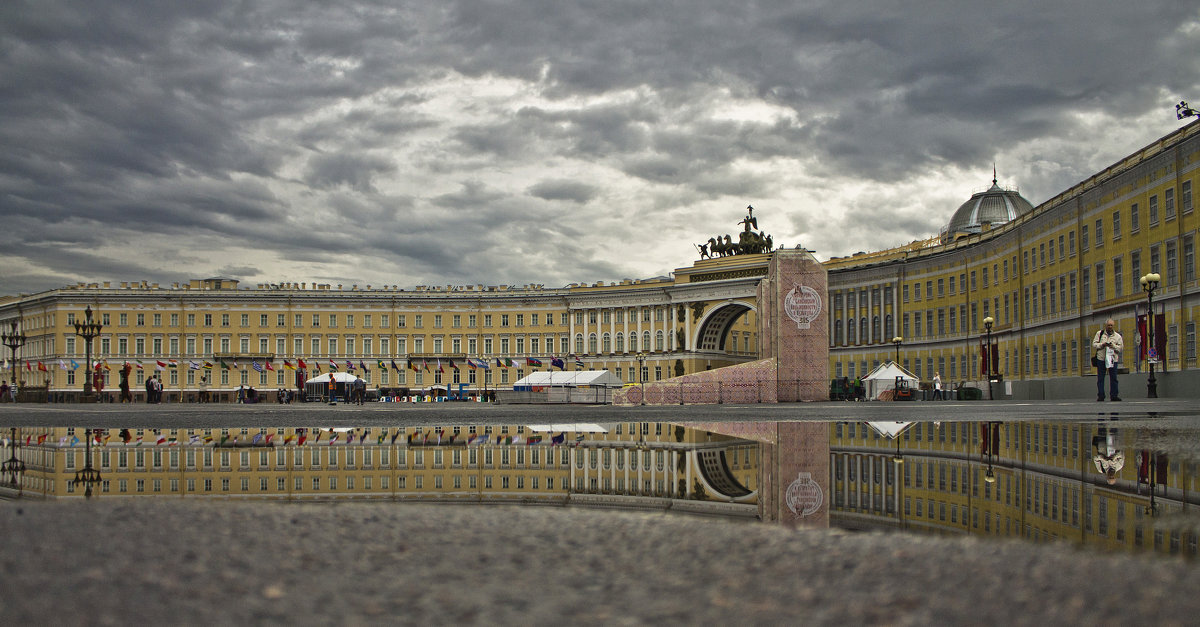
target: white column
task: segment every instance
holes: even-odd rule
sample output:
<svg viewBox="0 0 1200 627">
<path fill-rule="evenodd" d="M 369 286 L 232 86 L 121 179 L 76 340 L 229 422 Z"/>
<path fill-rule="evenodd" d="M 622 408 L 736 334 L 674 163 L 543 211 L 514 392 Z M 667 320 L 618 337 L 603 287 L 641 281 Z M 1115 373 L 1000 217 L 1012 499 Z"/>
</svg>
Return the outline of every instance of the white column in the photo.
<svg viewBox="0 0 1200 627">
<path fill-rule="evenodd" d="M 684 452 L 685 460 L 685 497 L 690 497 L 692 494 L 693 485 L 692 478 L 692 463 L 691 465 L 692 455 L 691 451 Z"/>
<path fill-rule="evenodd" d="M 693 350 L 692 330 L 691 325 L 692 317 L 685 306 L 684 320 L 685 330 L 685 343 L 684 350 L 690 351 Z"/>
<path fill-rule="evenodd" d="M 624 488 L 627 492 L 629 489 L 629 448 L 621 449 L 621 452 L 624 456 L 623 460 L 624 462 L 624 476 L 623 480 L 625 488 Z"/>
</svg>

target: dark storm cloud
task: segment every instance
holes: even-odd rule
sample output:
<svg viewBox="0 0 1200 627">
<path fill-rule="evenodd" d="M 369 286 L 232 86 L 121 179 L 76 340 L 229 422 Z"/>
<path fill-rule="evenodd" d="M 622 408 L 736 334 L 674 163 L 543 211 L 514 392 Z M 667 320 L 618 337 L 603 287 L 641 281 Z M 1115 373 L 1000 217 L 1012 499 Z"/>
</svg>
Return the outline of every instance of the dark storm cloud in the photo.
<svg viewBox="0 0 1200 627">
<path fill-rule="evenodd" d="M 570 201 L 579 204 L 586 204 L 600 192 L 597 188 L 588 184 L 571 180 L 548 180 L 537 183 L 526 190 L 529 194 L 538 198 L 551 201 L 562 200 Z"/>
<path fill-rule="evenodd" d="M 546 0 L 440 3 L 98 0 L 88 3 L 11 1 L 0 5 L 0 216 L 0 252 L 17 261 L 0 276 L 0 293 L 122 274 L 161 281 L 230 267 L 267 282 L 299 270 L 359 283 L 569 282 L 658 274 L 673 266 L 645 212 L 669 223 L 678 237 L 718 230 L 748 201 L 795 214 L 790 235 L 834 254 L 900 243 L 936 230 L 981 181 L 965 180 L 954 190 L 919 188 L 985 170 L 996 159 L 1034 203 L 1054 194 L 1172 128 L 1172 101 L 1200 95 L 1200 25 L 1188 3 L 1011 2 L 982 5 L 920 0 L 903 4 L 771 1 L 736 6 L 707 0 L 573 4 Z M 176 268 L 129 246 L 126 260 L 89 252 L 124 241 L 137 232 L 188 261 Z M 1140 133 L 1119 123 L 1160 111 L 1163 117 Z M 892 228 L 854 235 L 853 225 L 890 219 Z M 595 208 L 604 199 L 605 211 L 562 212 L 563 203 Z M 841 221 L 805 219 L 811 215 L 837 215 Z M 848 192 L 865 181 L 873 190 Z"/>
</svg>

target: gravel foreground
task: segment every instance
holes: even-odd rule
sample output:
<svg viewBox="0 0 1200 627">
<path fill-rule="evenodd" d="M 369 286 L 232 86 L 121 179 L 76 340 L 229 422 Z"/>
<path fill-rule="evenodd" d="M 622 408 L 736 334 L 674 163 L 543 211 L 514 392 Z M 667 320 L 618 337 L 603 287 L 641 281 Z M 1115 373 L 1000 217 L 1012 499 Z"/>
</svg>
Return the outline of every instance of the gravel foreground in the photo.
<svg viewBox="0 0 1200 627">
<path fill-rule="evenodd" d="M 0 614 L 9 625 L 114 624 L 787 624 L 1193 624 L 1200 611 L 1200 567 L 1178 559 L 1084 553 L 1069 545 L 1033 545 L 1020 542 L 826 530 L 791 530 L 757 523 L 665 514 L 564 508 L 383 503 L 181 503 L 101 500 L 87 503 L 0 503 Z"/>
</svg>

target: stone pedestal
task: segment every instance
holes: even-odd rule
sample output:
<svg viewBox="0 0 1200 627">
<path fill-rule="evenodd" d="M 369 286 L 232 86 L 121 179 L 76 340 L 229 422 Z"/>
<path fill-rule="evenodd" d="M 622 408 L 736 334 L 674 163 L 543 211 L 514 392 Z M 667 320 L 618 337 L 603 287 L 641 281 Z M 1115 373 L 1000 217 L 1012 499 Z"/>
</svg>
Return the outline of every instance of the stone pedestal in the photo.
<svg viewBox="0 0 1200 627">
<path fill-rule="evenodd" d="M 772 254 L 767 276 L 760 283 L 758 289 L 758 325 L 760 351 L 763 358 L 774 358 L 777 364 L 776 375 L 779 402 L 828 400 L 829 373 L 828 352 L 827 271 L 808 250 L 779 250 Z"/>
</svg>

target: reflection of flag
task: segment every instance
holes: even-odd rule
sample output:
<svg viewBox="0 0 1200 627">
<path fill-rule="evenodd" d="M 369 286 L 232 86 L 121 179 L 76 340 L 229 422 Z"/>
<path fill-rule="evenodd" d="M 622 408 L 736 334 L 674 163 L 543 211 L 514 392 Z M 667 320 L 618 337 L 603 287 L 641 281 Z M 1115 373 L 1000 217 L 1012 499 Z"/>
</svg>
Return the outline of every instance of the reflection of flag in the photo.
<svg viewBox="0 0 1200 627">
<path fill-rule="evenodd" d="M 560 432 L 560 434 L 552 437 L 551 442 L 552 445 L 557 445 L 565 443 L 565 432 Z"/>
</svg>

